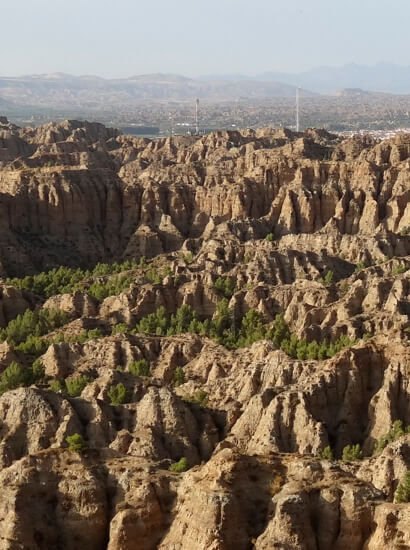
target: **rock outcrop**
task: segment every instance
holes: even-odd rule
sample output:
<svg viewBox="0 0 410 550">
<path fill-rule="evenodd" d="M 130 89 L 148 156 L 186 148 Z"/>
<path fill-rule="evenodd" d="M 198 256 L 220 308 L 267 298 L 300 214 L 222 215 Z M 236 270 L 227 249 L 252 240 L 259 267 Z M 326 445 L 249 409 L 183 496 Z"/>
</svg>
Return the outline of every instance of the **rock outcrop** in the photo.
<svg viewBox="0 0 410 550">
<path fill-rule="evenodd" d="M 367 138 L 344 139 L 317 129 L 298 134 L 287 130 L 243 130 L 155 140 L 131 138 L 98 124 L 72 121 L 35 128 L 18 128 L 0 117 L 0 254 L 2 283 L 0 295 L 0 456 L 0 550 L 102 549 L 115 550 L 377 550 L 410 548 L 410 505 L 394 497 L 410 466 L 410 283 L 410 136 L 380 142 Z M 53 293 L 29 276 L 62 265 L 88 269 L 73 283 L 64 275 Z M 36 325 L 30 342 L 20 319 L 25 310 L 65 312 L 64 324 Z M 97 262 L 126 261 L 124 272 L 90 271 Z M 217 331 L 222 309 L 230 317 Z M 79 449 L 66 438 L 78 434 Z M 164 317 L 146 319 L 160 308 Z M 170 330 L 170 314 L 179 328 Z M 193 310 L 196 318 L 183 325 Z M 356 456 L 346 453 L 354 445 Z"/>
</svg>

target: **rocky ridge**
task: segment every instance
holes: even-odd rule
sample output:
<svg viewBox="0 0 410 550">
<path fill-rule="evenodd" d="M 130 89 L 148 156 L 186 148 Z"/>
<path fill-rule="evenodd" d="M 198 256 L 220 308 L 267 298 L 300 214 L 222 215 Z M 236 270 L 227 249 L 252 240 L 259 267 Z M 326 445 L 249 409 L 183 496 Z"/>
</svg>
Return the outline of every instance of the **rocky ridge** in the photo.
<svg viewBox="0 0 410 550">
<path fill-rule="evenodd" d="M 155 140 L 131 138 L 98 124 L 73 121 L 21 129 L 0 118 L 0 254 L 3 279 L 0 298 L 0 327 L 7 328 L 24 311 L 60 310 L 68 315 L 65 324 L 41 332 L 46 347 L 34 354 L 7 338 L 0 346 L 0 372 L 7 373 L 14 361 L 28 369 L 37 356 L 44 370 L 40 378 L 8 388 L 0 398 L 0 474 L 3 497 L 0 507 L 0 549 L 107 549 L 216 550 L 247 549 L 356 550 L 403 549 L 410 546 L 410 505 L 394 501 L 395 492 L 410 466 L 410 434 L 404 430 L 379 445 L 395 424 L 410 425 L 409 317 L 410 313 L 410 138 L 406 136 L 380 143 L 368 138 L 343 140 L 324 131 L 249 130 Z M 344 337 L 346 345 L 321 359 L 281 346 L 266 332 L 243 345 L 228 345 L 210 331 L 143 331 L 141 322 L 162 307 L 174 315 L 185 305 L 203 322 L 217 321 L 224 296 L 235 334 L 250 311 L 270 327 L 279 314 L 297 342 L 331 344 Z M 85 271 L 81 285 L 61 286 L 61 293 L 39 291 L 30 278 L 23 285 L 21 277 L 63 265 L 90 269 L 98 262 L 124 261 L 128 286 L 99 295 L 93 289 L 123 276 Z M 89 449 L 79 454 L 68 449 L 67 436 L 81 434 Z M 83 390 L 73 396 L 61 382 L 87 376 Z M 347 445 L 360 445 L 363 460 L 341 460 Z M 121 403 L 112 400 L 112 388 L 122 384 L 127 393 Z M 150 372 L 135 374 L 130 365 L 143 359 Z M 184 457 L 189 471 L 180 473 L 168 469 Z"/>
</svg>

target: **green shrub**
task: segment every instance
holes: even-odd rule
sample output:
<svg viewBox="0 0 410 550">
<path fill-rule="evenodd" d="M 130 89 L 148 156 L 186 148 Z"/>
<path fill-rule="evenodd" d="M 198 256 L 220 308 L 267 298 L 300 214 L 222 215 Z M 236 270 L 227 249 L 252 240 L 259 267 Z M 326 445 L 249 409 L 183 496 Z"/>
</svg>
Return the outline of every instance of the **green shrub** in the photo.
<svg viewBox="0 0 410 550">
<path fill-rule="evenodd" d="M 208 394 L 203 390 L 198 390 L 194 395 L 192 399 L 192 402 L 197 403 L 202 407 L 205 407 L 208 401 Z"/>
<path fill-rule="evenodd" d="M 274 236 L 273 233 L 270 233 L 266 235 L 265 240 L 269 242 L 272 242 L 274 240 Z"/>
<path fill-rule="evenodd" d="M 100 329 L 99 328 L 95 328 L 87 331 L 87 340 L 94 340 L 103 337 L 103 335 Z"/>
<path fill-rule="evenodd" d="M 364 269 L 366 268 L 366 266 L 364 262 L 365 261 L 359 261 L 357 265 L 356 264 L 355 272 L 359 272 Z"/>
<path fill-rule="evenodd" d="M 328 286 L 332 284 L 334 278 L 334 274 L 333 271 L 329 270 L 326 274 L 324 278 L 320 277 L 318 280 L 319 283 L 326 285 L 324 286 Z"/>
<path fill-rule="evenodd" d="M 162 306 L 153 313 L 149 314 L 141 319 L 136 328 L 136 332 L 152 334 L 161 336 L 166 335 L 168 329 L 169 323 L 169 317 L 167 313 L 165 308 Z"/>
<path fill-rule="evenodd" d="M 173 472 L 181 473 L 186 471 L 188 468 L 188 464 L 187 459 L 186 457 L 182 457 L 179 461 L 174 463 L 170 465 L 169 470 Z"/>
<path fill-rule="evenodd" d="M 236 289 L 236 285 L 234 281 L 228 277 L 219 277 L 213 285 L 216 290 L 226 298 L 229 299 L 232 297 Z"/>
<path fill-rule="evenodd" d="M 13 361 L 0 375 L 0 395 L 6 392 L 22 386 L 28 386 L 39 382 L 43 380 L 45 373 L 43 364 L 37 359 L 30 367 L 21 366 L 21 365 Z"/>
<path fill-rule="evenodd" d="M 191 264 L 194 260 L 194 256 L 192 252 L 187 252 L 187 253 L 182 256 L 182 257 L 184 261 L 187 265 Z"/>
<path fill-rule="evenodd" d="M 125 387 L 123 383 L 119 383 L 116 385 L 112 385 L 108 391 L 108 396 L 112 405 L 120 405 L 129 402 L 129 393 Z"/>
<path fill-rule="evenodd" d="M 76 397 L 80 396 L 85 387 L 91 382 L 90 378 L 86 376 L 78 376 L 78 377 L 66 379 L 65 382 L 67 393 L 72 397 Z"/>
<path fill-rule="evenodd" d="M 118 323 L 118 324 L 113 326 L 111 334 L 113 335 L 118 334 L 125 334 L 131 331 L 127 324 L 123 323 Z"/>
<path fill-rule="evenodd" d="M 36 359 L 33 363 L 31 369 L 32 371 L 32 375 L 33 383 L 38 382 L 43 380 L 45 376 L 45 368 L 42 362 L 38 359 Z"/>
<path fill-rule="evenodd" d="M 376 454 L 380 453 L 388 444 L 395 441 L 406 433 L 410 432 L 410 426 L 404 427 L 402 420 L 398 420 L 393 423 L 388 432 L 377 441 L 373 452 Z"/>
<path fill-rule="evenodd" d="M 72 452 L 78 453 L 80 454 L 84 452 L 87 448 L 87 445 L 84 439 L 80 434 L 76 433 L 66 438 L 66 442 L 68 443 L 68 449 Z"/>
<path fill-rule="evenodd" d="M 348 445 L 344 447 L 342 455 L 342 460 L 345 461 L 352 461 L 361 460 L 362 458 L 362 452 L 359 444 L 355 444 L 357 445 Z"/>
<path fill-rule="evenodd" d="M 54 379 L 50 381 L 48 389 L 53 392 L 57 393 L 61 392 L 66 391 L 66 387 L 65 382 L 58 379 Z"/>
<path fill-rule="evenodd" d="M 327 460 L 332 461 L 334 460 L 334 456 L 332 450 L 330 446 L 326 446 L 320 454 L 320 458 L 323 459 Z"/>
<path fill-rule="evenodd" d="M 236 347 L 247 347 L 258 341 L 266 338 L 268 334 L 267 327 L 261 314 L 254 310 L 249 310 L 242 319 L 237 337 L 237 342 Z"/>
<path fill-rule="evenodd" d="M 136 376 L 144 376 L 148 377 L 152 375 L 150 371 L 148 362 L 144 359 L 142 359 L 131 362 L 128 368 L 131 373 Z"/>
<path fill-rule="evenodd" d="M 1 373 L 0 378 L 0 395 L 6 392 L 17 388 L 21 386 L 25 386 L 31 383 L 30 372 L 26 369 L 14 361 Z"/>
<path fill-rule="evenodd" d="M 175 386 L 179 386 L 185 383 L 185 375 L 184 371 L 182 367 L 176 367 L 174 374 L 174 384 Z"/>
<path fill-rule="evenodd" d="M 408 469 L 404 476 L 403 480 L 399 484 L 397 488 L 395 493 L 394 498 L 395 503 L 410 503 L 410 470 Z"/>
<path fill-rule="evenodd" d="M 61 333 L 56 336 L 51 343 L 61 343 L 65 342 L 70 343 L 78 343 L 83 344 L 91 340 L 94 340 L 103 337 L 103 335 L 100 329 L 96 328 L 97 329 L 84 330 L 79 333 L 75 334 L 71 336 L 66 336 Z"/>
<path fill-rule="evenodd" d="M 393 268 L 391 272 L 393 276 L 402 274 L 406 272 L 408 268 L 403 264 L 398 264 L 397 266 Z"/>
<path fill-rule="evenodd" d="M 162 283 L 162 278 L 158 271 L 154 268 L 156 267 L 152 267 L 145 272 L 145 276 L 148 280 L 154 284 L 158 285 Z"/>
<path fill-rule="evenodd" d="M 232 329 L 235 329 L 234 322 L 233 310 L 229 307 L 227 298 L 224 298 L 217 304 L 216 315 L 208 324 L 204 323 L 201 332 L 216 340 L 221 344 L 230 347 L 235 347 L 235 335 Z"/>
<path fill-rule="evenodd" d="M 49 342 L 43 338 L 31 334 L 27 337 L 26 341 L 14 346 L 15 350 L 21 351 L 28 354 L 32 355 L 39 356 L 45 353 L 49 346 Z"/>
<path fill-rule="evenodd" d="M 347 281 L 343 281 L 340 285 L 340 291 L 342 295 L 346 294 L 346 293 L 349 289 L 349 285 Z"/>
</svg>

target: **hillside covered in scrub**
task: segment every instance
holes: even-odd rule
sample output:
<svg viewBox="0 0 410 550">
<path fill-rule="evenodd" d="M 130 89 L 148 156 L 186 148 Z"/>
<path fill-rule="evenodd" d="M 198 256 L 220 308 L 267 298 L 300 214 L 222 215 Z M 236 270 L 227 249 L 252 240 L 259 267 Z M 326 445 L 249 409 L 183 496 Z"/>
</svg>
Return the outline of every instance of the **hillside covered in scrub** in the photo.
<svg viewBox="0 0 410 550">
<path fill-rule="evenodd" d="M 410 546 L 410 135 L 379 143 L 369 138 L 343 139 L 324 131 L 248 130 L 150 141 L 121 135 L 98 124 L 70 121 L 36 128 L 19 128 L 0 118 L 0 487 L 0 550 L 84 549 L 97 550 L 285 550 L 402 550 Z"/>
</svg>

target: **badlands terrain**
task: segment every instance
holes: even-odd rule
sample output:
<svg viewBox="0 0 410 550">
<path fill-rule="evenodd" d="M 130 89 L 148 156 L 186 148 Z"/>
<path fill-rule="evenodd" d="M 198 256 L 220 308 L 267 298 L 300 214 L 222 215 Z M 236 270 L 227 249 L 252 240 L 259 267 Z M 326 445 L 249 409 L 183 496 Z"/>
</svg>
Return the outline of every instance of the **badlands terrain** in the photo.
<svg viewBox="0 0 410 550">
<path fill-rule="evenodd" d="M 248 130 L 154 140 L 127 137 L 96 123 L 70 121 L 33 128 L 19 128 L 0 117 L 0 337 L 0 550 L 68 549 L 73 550 L 404 550 L 410 548 L 410 402 L 410 135 L 380 143 L 370 138 L 343 139 L 324 131 Z"/>
</svg>

